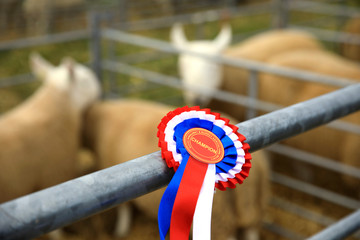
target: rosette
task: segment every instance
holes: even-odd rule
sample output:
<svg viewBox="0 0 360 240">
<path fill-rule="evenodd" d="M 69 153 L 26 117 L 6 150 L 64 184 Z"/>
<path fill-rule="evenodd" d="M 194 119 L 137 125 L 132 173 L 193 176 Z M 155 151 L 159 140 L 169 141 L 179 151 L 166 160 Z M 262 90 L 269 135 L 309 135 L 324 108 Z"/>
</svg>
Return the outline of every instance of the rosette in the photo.
<svg viewBox="0 0 360 240">
<path fill-rule="evenodd" d="M 163 118 L 158 126 L 158 134 L 162 157 L 170 168 L 174 169 L 175 173 L 164 193 L 160 203 L 158 217 L 160 238 L 164 240 L 170 229 L 170 239 L 188 239 L 191 227 L 193 223 L 193 239 L 210 239 L 211 211 L 214 191 L 215 187 L 221 190 L 235 187 L 237 183 L 242 183 L 249 173 L 251 156 L 249 152 L 249 145 L 245 142 L 245 137 L 237 132 L 238 128 L 230 123 L 228 119 L 220 117 L 220 114 L 211 112 L 210 109 L 201 109 L 197 106 L 191 108 L 186 106 L 170 112 Z"/>
</svg>

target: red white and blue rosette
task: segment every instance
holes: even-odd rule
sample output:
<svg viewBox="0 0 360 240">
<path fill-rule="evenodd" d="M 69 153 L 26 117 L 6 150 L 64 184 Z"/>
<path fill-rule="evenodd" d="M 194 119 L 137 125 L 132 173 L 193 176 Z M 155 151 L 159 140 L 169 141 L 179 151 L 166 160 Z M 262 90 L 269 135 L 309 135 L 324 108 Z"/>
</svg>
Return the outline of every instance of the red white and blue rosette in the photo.
<svg viewBox="0 0 360 240">
<path fill-rule="evenodd" d="M 210 239 L 211 214 L 214 191 L 215 187 L 221 190 L 228 188 L 234 188 L 237 183 L 241 184 L 248 175 L 251 168 L 249 146 L 245 141 L 245 137 L 237 132 L 238 128 L 230 123 L 228 119 L 220 117 L 220 114 L 211 112 L 210 109 L 201 109 L 197 107 L 189 107 L 185 106 L 170 112 L 162 119 L 158 127 L 159 144 L 163 158 L 169 167 L 174 169 L 175 173 L 164 193 L 159 206 L 158 218 L 160 237 L 163 240 L 170 231 L 170 240 L 184 240 L 189 238 L 190 230 L 193 224 L 193 240 L 199 240 Z"/>
</svg>

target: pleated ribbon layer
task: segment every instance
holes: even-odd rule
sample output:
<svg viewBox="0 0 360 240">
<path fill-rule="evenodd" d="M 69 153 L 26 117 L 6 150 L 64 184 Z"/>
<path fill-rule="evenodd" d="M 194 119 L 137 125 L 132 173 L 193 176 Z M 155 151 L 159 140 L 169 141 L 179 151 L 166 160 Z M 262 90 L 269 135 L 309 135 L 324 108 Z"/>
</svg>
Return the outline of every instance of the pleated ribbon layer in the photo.
<svg viewBox="0 0 360 240">
<path fill-rule="evenodd" d="M 158 219 L 160 238 L 164 240 L 169 231 L 171 240 L 188 240 L 191 228 L 193 224 L 193 240 L 200 240 L 210 239 L 211 227 L 211 216 L 213 197 L 215 187 L 221 190 L 235 187 L 236 183 L 242 183 L 248 175 L 251 168 L 249 146 L 245 141 L 245 137 L 237 132 L 238 128 L 230 123 L 228 119 L 223 118 L 217 113 L 213 113 L 208 109 L 202 109 L 195 107 L 190 108 L 186 106 L 170 112 L 162 119 L 158 127 L 159 146 L 163 157 L 170 168 L 174 168 L 175 173 L 164 193 L 159 206 Z"/>
</svg>

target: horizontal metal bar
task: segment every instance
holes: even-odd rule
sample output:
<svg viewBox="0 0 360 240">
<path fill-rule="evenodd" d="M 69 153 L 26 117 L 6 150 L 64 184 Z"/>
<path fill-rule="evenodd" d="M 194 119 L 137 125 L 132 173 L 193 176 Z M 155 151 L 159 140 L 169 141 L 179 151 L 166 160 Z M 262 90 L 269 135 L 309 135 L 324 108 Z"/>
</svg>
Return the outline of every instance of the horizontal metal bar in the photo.
<svg viewBox="0 0 360 240">
<path fill-rule="evenodd" d="M 0 205 L 0 239 L 21 239 L 35 237 L 91 215 L 164 186 L 169 182 L 173 174 L 172 170 L 168 169 L 161 157 L 160 151 L 84 176 L 47 189 L 4 203 Z M 360 109 L 360 83 L 301 103 L 237 124 L 239 130 L 247 139 L 253 152 L 268 145 L 295 135 L 356 111 Z"/>
<path fill-rule="evenodd" d="M 151 71 L 136 67 L 126 64 L 105 59 L 102 63 L 103 68 L 107 70 L 120 73 L 129 75 L 147 80 L 155 83 L 177 88 L 177 89 L 191 91 L 200 94 L 208 95 L 215 99 L 221 100 L 226 102 L 233 103 L 243 106 L 256 109 L 261 111 L 270 112 L 283 108 L 285 106 L 282 106 L 241 95 L 228 92 L 227 91 L 217 90 L 211 95 L 207 93 L 201 88 L 191 87 L 193 88 L 187 88 L 182 84 L 180 79 L 175 77 L 166 75 L 156 72 Z M 344 121 L 338 120 L 328 124 L 329 127 L 340 130 L 356 134 L 360 134 L 360 126 Z"/>
<path fill-rule="evenodd" d="M 328 123 L 333 120 L 341 117 L 358 110 L 360 102 L 360 95 L 355 91 L 360 91 L 360 84 L 355 84 L 310 100 L 293 105 L 289 107 L 278 110 L 244 122 L 238 125 L 240 132 L 246 133 L 247 138 L 254 150 L 258 149 L 308 130 L 321 125 Z M 345 93 L 349 95 L 341 95 L 341 93 Z"/>
<path fill-rule="evenodd" d="M 321 214 L 314 211 L 309 210 L 299 205 L 283 199 L 275 196 L 271 198 L 270 204 L 275 207 L 283 210 L 286 212 L 294 214 L 303 218 L 322 225 L 324 226 L 328 226 L 336 221 L 335 219 L 327 217 Z"/>
<path fill-rule="evenodd" d="M 321 3 L 312 1 L 300 0 L 302 1 L 289 1 L 289 8 L 290 10 L 294 10 L 308 12 L 322 14 L 327 14 L 335 16 L 349 17 L 358 15 L 360 11 L 360 9 L 358 8 L 347 6 L 334 5 L 334 4 Z"/>
<path fill-rule="evenodd" d="M 130 75 L 136 77 L 142 78 L 152 82 L 173 87 L 178 89 L 191 91 L 206 95 L 210 94 L 206 92 L 201 88 L 197 88 L 193 87 L 191 88 L 187 88 L 182 84 L 180 79 L 170 76 L 136 67 L 131 66 L 127 64 L 112 61 L 108 60 L 104 60 L 102 64 L 104 69 L 107 70 Z M 276 110 L 281 109 L 281 106 L 263 101 L 254 99 L 246 96 L 231 93 L 224 91 L 218 90 L 210 97 L 228 102 L 238 104 L 243 106 L 247 106 L 255 108 L 262 111 L 270 112 Z"/>
<path fill-rule="evenodd" d="M 347 216 L 339 221 L 328 227 L 324 230 L 313 236 L 307 239 L 310 240 L 324 240 L 322 239 L 331 240 L 337 240 L 344 239 L 352 234 L 358 230 L 360 230 L 360 209 Z"/>
<path fill-rule="evenodd" d="M 89 38 L 89 31 L 87 30 L 77 30 L 79 31 L 74 31 L 62 33 L 47 35 L 39 37 L 34 37 L 26 38 L 18 40 L 14 40 L 9 42 L 4 42 L 0 43 L 0 51 L 5 50 L 13 50 L 18 48 L 22 48 L 31 47 L 47 44 L 50 44 L 59 43 L 78 40 L 85 39 Z"/>
<path fill-rule="evenodd" d="M 360 45 L 360 35 L 343 32 L 324 29 L 312 27 L 297 25 L 293 24 L 289 24 L 289 27 L 300 30 L 309 32 L 316 36 L 318 38 L 322 40 L 333 42 L 344 43 L 348 43 Z"/>
<path fill-rule="evenodd" d="M 131 29 L 132 31 L 149 30 L 161 28 L 166 28 L 172 26 L 174 23 L 179 22 L 192 24 L 196 23 L 197 24 L 214 21 L 220 20 L 224 11 L 232 18 L 237 17 L 247 16 L 261 14 L 269 14 L 269 8 L 272 5 L 266 2 L 264 3 L 253 4 L 252 6 L 244 6 L 240 8 L 229 8 L 215 9 L 202 11 L 198 11 L 195 13 L 183 14 L 179 15 L 167 16 L 158 18 L 154 18 L 143 20 L 131 21 L 114 25 L 115 28 L 120 28 Z"/>
<path fill-rule="evenodd" d="M 328 226 L 335 223 L 337 220 L 334 219 L 323 215 L 314 211 L 309 210 L 301 206 L 288 201 L 280 198 L 278 197 L 273 197 L 270 202 L 271 205 L 275 207 L 283 210 L 290 213 L 294 214 L 298 216 L 316 223 L 327 227 Z M 354 234 L 353 238 L 357 239 L 360 239 L 360 234 Z M 288 239 L 292 239 L 294 238 L 290 238 Z"/>
<path fill-rule="evenodd" d="M 9 87 L 13 86 L 27 83 L 36 81 L 36 79 L 34 79 L 33 75 L 29 73 L 25 74 L 23 74 L 10 77 L 5 78 L 1 78 L 0 81 L 0 88 Z"/>
<path fill-rule="evenodd" d="M 279 225 L 274 223 L 264 222 L 262 225 L 263 227 L 269 231 L 274 233 L 280 236 L 285 237 L 285 239 L 298 240 L 303 240 L 304 238 L 305 237 L 301 235 L 283 227 Z"/>
<path fill-rule="evenodd" d="M 275 144 L 268 147 L 267 146 L 267 150 L 291 157 L 294 159 L 301 161 L 324 168 L 337 172 L 344 174 L 360 179 L 360 169 L 352 166 L 348 165 L 320 156 L 313 154 L 297 149 L 287 146 L 280 144 Z"/>
<path fill-rule="evenodd" d="M 19 198 L 14 201 L 4 203 L 0 205 L 0 239 L 24 239 L 36 237 L 57 228 L 86 217 L 152 191 L 163 186 L 169 182 L 173 174 L 161 158 L 160 151 L 152 154 L 84 176 L 24 197 Z"/>
<path fill-rule="evenodd" d="M 139 46 L 151 48 L 177 54 L 180 53 L 184 53 L 200 57 L 206 58 L 213 61 L 224 64 L 240 68 L 244 68 L 260 72 L 265 72 L 287 77 L 295 78 L 300 80 L 316 82 L 341 87 L 352 85 L 358 83 L 354 80 L 329 76 L 306 71 L 299 70 L 283 67 L 276 66 L 254 61 L 243 59 L 233 58 L 221 56 L 214 57 L 207 54 L 203 54 L 196 52 L 185 50 L 178 50 L 168 42 L 132 34 L 126 33 L 121 31 L 110 29 L 105 29 L 100 32 L 103 38 Z"/>
<path fill-rule="evenodd" d="M 360 208 L 360 201 L 346 197 L 342 195 L 310 184 L 294 179 L 278 173 L 273 172 L 271 178 L 272 181 L 277 183 L 297 190 L 311 195 L 327 201 L 331 202 L 349 209 L 355 210 Z"/>
</svg>

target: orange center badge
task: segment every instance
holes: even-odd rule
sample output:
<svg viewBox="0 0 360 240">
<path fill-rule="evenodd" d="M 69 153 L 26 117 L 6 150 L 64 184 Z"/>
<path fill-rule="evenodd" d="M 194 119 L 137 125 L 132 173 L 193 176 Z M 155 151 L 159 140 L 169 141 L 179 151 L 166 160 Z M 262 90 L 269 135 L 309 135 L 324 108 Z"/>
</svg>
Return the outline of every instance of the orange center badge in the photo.
<svg viewBox="0 0 360 240">
<path fill-rule="evenodd" d="M 224 157 L 224 148 L 220 139 L 212 132 L 202 128 L 192 128 L 185 132 L 183 139 L 183 143 L 185 148 L 192 157 L 199 161 L 210 164 L 214 164 L 220 162 Z"/>
</svg>

